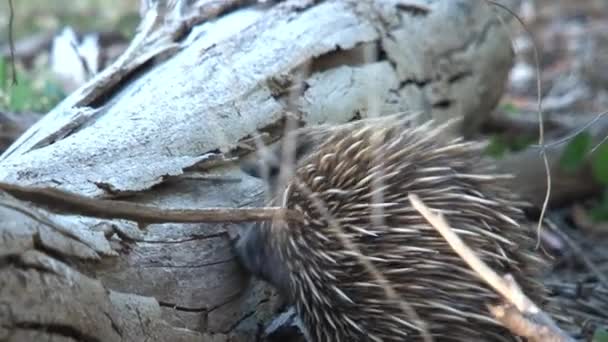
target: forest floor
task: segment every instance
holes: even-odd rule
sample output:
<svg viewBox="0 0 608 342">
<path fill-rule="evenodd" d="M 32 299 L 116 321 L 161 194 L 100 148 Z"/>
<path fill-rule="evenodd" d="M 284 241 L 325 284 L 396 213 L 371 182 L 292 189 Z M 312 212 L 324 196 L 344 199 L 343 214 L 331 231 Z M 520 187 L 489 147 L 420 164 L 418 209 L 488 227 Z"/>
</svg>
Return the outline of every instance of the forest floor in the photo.
<svg viewBox="0 0 608 342">
<path fill-rule="evenodd" d="M 534 40 L 519 23 L 512 35 L 517 57 L 505 94 L 496 111 L 501 115 L 528 119 L 532 122 L 538 122 L 538 97 L 537 70 L 534 49 L 536 44 L 540 63 L 542 112 L 545 119 L 568 123 L 571 127 L 583 127 L 594 124 L 594 119 L 602 119 L 608 108 L 608 3 L 601 1 L 589 1 L 577 2 L 540 0 L 533 6 L 529 6 L 532 2 L 525 2 L 518 12 Z M 559 227 L 564 234 L 555 237 L 556 265 L 547 279 L 547 283 L 560 302 L 571 313 L 588 319 L 589 327 L 584 326 L 583 330 L 598 323 L 608 325 L 608 221 L 608 170 L 604 167 L 607 153 L 605 142 L 593 142 L 587 130 L 576 130 L 566 135 L 569 142 L 560 162 L 566 167 L 576 167 L 591 160 L 594 178 L 604 187 L 596 198 L 574 199 L 559 208 L 551 208 L 548 215 Z M 524 149 L 529 143 L 538 143 L 538 136 L 520 136 L 510 141 L 496 136 L 492 150 L 498 156 L 508 150 Z M 608 335 L 603 328 L 591 331 L 583 331 L 586 336 L 596 336 L 594 341 L 607 341 Z"/>
</svg>

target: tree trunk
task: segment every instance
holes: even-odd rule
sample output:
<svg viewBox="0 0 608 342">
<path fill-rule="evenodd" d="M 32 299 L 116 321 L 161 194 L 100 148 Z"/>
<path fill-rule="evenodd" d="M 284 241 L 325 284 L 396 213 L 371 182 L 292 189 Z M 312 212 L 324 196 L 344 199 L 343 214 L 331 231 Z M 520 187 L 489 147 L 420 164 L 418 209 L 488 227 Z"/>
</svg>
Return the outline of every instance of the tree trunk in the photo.
<svg viewBox="0 0 608 342">
<path fill-rule="evenodd" d="M 421 110 L 440 121 L 454 116 L 463 118 L 462 133 L 475 129 L 498 102 L 513 58 L 504 12 L 478 0 L 410 1 L 316 1 L 296 0 L 252 5 L 249 1 L 146 1 L 141 25 L 128 50 L 113 64 L 85 84 L 29 129 L 0 158 L 0 180 L 24 185 L 51 186 L 92 197 L 117 198 L 169 208 L 239 207 L 262 205 L 262 183 L 244 174 L 225 158 L 242 155 L 260 131 L 275 139 L 287 112 L 294 114 L 302 125 L 330 122 L 338 123 L 369 115 Z M 269 321 L 277 302 L 274 293 L 260 282 L 249 282 L 231 254 L 228 236 L 243 227 L 232 224 L 154 224 L 141 229 L 131 222 L 102 220 L 49 213 L 3 194 L 1 198 L 0 253 L 0 340 L 19 341 L 255 341 L 258 337 L 258 325 Z"/>
</svg>

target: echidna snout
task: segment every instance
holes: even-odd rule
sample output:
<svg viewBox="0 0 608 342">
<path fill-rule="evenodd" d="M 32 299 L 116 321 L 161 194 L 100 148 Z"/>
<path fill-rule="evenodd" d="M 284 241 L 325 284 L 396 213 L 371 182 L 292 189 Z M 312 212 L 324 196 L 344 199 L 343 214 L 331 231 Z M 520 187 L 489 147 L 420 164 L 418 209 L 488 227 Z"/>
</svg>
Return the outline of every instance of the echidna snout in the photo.
<svg viewBox="0 0 608 342">
<path fill-rule="evenodd" d="M 289 288 L 289 274 L 284 262 L 276 249 L 272 245 L 267 242 L 273 239 L 267 235 L 271 233 L 269 226 L 271 224 L 267 222 L 256 222 L 244 229 L 241 235 L 234 243 L 234 251 L 241 265 L 255 277 L 273 285 L 285 300 L 292 302 L 293 298 Z"/>
<path fill-rule="evenodd" d="M 294 161 L 298 161 L 311 152 L 323 137 L 320 133 L 325 131 L 314 131 L 300 129 L 289 133 L 282 141 L 276 142 L 257 151 L 256 155 L 241 160 L 240 167 L 244 173 L 257 178 L 263 179 L 266 183 L 268 187 L 267 192 L 270 196 L 277 194 L 277 185 L 280 172 L 285 169 L 284 160 L 284 154 L 286 149 Z M 295 145 L 287 147 L 284 145 L 284 141 L 290 141 Z"/>
</svg>

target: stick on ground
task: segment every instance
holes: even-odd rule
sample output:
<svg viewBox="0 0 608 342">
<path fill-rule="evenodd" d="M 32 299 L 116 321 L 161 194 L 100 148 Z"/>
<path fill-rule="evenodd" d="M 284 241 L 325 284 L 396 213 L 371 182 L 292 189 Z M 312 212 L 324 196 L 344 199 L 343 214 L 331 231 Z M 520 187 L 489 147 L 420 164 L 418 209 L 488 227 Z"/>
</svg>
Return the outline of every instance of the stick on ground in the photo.
<svg viewBox="0 0 608 342">
<path fill-rule="evenodd" d="M 298 220 L 300 216 L 295 212 L 287 209 L 274 207 L 260 208 L 215 208 L 193 209 L 166 209 L 124 201 L 106 200 L 91 198 L 53 188 L 35 188 L 0 182 L 0 189 L 19 199 L 29 201 L 53 211 L 99 218 L 114 219 L 124 219 L 134 221 L 140 224 L 163 223 L 241 222 L 264 221 L 280 218 L 284 218 L 288 220 Z"/>
</svg>

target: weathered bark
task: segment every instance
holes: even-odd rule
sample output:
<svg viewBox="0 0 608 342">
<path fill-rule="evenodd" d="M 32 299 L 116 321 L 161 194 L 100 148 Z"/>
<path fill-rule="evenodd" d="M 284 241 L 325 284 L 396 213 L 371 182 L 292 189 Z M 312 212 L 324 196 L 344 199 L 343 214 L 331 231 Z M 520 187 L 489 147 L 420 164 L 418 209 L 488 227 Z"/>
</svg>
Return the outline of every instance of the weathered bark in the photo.
<svg viewBox="0 0 608 342">
<path fill-rule="evenodd" d="M 476 0 L 408 1 L 291 1 L 244 8 L 246 1 L 175 1 L 175 7 L 151 2 L 132 44 L 121 58 L 75 92 L 31 128 L 0 157 L 0 179 L 6 182 L 51 186 L 94 197 L 128 197 L 132 201 L 177 208 L 261 206 L 261 184 L 230 164 L 217 163 L 224 157 L 239 154 L 238 148 L 262 129 L 274 133 L 287 111 L 294 112 L 302 124 L 346 121 L 375 113 L 420 110 L 440 120 L 455 116 L 464 117 L 463 132 L 474 129 L 497 103 L 513 58 L 507 31 L 491 6 Z M 131 222 L 98 220 L 46 214 L 34 208 L 27 209 L 49 219 L 34 219 L 7 208 L 7 203 L 23 204 L 7 196 L 3 199 L 0 258 L 0 292 L 1 312 L 0 336 L 17 341 L 36 340 L 136 341 L 255 340 L 258 323 L 267 321 L 275 304 L 272 292 L 258 282 L 249 287 L 229 248 L 228 232 L 240 229 L 233 225 L 189 224 L 155 224 L 140 230 Z M 193 172 L 204 173 L 206 179 L 188 179 Z M 221 16 L 207 21 L 211 12 Z M 295 96 L 288 93 L 291 88 L 299 91 Z"/>
</svg>

